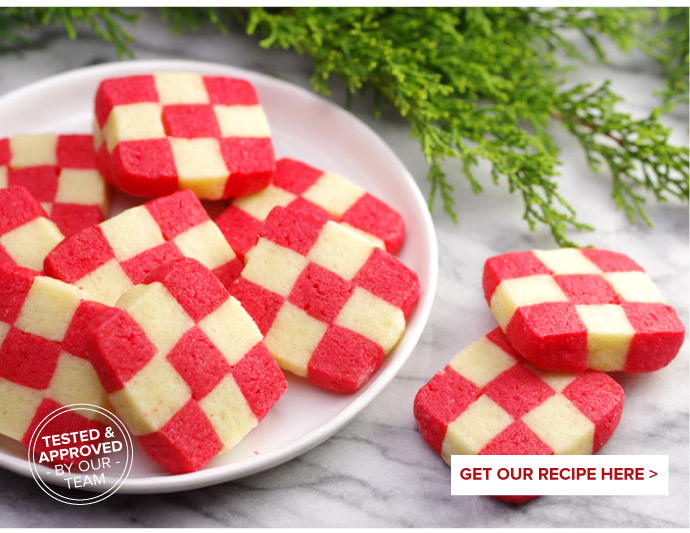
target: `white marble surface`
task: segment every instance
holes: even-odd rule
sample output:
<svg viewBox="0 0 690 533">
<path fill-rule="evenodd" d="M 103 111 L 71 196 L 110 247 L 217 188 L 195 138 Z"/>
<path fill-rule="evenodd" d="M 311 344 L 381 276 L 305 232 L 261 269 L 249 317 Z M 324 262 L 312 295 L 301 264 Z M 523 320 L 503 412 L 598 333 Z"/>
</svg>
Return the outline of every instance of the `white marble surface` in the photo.
<svg viewBox="0 0 690 533">
<path fill-rule="evenodd" d="M 0 473 L 0 524 L 4 526 L 111 526 L 235 526 L 254 527 L 273 526 L 618 527 L 688 527 L 688 343 L 670 366 L 650 375 L 614 375 L 626 391 L 626 404 L 619 428 L 601 454 L 669 454 L 671 475 L 669 497 L 543 497 L 517 508 L 486 497 L 451 497 L 449 468 L 421 439 L 412 416 L 412 402 L 416 391 L 458 351 L 495 327 L 480 290 L 482 264 L 488 256 L 513 250 L 554 246 L 547 231 L 529 232 L 521 219 L 522 203 L 518 197 L 508 195 L 504 184 L 496 187 L 479 171 L 487 192 L 475 198 L 455 165 L 448 165 L 457 187 L 459 222 L 456 226 L 440 211 L 434 214 L 440 252 L 440 280 L 432 315 L 417 348 L 397 378 L 354 421 L 321 446 L 279 467 L 238 481 L 184 493 L 141 496 L 116 495 L 94 506 L 75 508 L 55 502 L 40 491 L 34 481 L 5 471 Z M 656 227 L 631 226 L 610 200 L 608 177 L 590 173 L 579 145 L 555 124 L 551 135 L 562 147 L 561 188 L 577 209 L 582 219 L 596 225 L 596 232 L 576 236 L 579 242 L 625 251 L 644 266 L 688 325 L 688 206 L 648 206 Z M 226 38 L 207 31 L 184 37 L 173 36 L 151 15 L 136 30 L 138 58 L 182 58 L 217 62 L 260 71 L 308 88 L 311 71 L 310 61 L 285 51 L 262 51 L 254 39 L 236 33 Z M 66 70 L 117 59 L 110 46 L 88 36 L 74 43 L 50 31 L 41 34 L 49 48 L 15 57 L 0 57 L 0 94 Z M 653 63 L 642 55 L 613 56 L 613 66 L 590 65 L 570 74 L 570 82 L 613 79 L 613 88 L 626 98 L 620 108 L 641 117 L 657 102 L 651 92 L 663 86 Z M 368 103 L 355 101 L 354 113 L 379 133 L 405 163 L 424 193 L 428 192 L 425 163 L 404 122 L 388 112 L 380 121 L 372 117 Z M 676 144 L 688 145 L 688 109 L 684 106 L 664 119 Z M 342 88 L 336 85 L 332 100 L 344 103 Z"/>
</svg>

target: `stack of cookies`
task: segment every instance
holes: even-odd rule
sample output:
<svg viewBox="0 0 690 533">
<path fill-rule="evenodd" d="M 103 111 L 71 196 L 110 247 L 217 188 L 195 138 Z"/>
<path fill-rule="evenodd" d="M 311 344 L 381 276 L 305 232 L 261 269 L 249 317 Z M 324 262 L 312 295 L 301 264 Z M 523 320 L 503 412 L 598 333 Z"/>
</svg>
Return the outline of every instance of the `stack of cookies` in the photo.
<svg viewBox="0 0 690 533">
<path fill-rule="evenodd" d="M 449 463 L 452 454 L 593 454 L 603 446 L 618 425 L 624 402 L 624 390 L 605 372 L 618 371 L 637 373 L 654 371 L 664 367 L 676 356 L 684 340 L 684 327 L 673 308 L 665 304 L 662 294 L 640 266 L 624 254 L 598 249 L 567 249 L 512 252 L 489 258 L 484 266 L 483 285 L 485 298 L 500 327 L 460 352 L 418 392 L 414 405 L 414 415 L 421 433 L 427 443 Z M 514 504 L 526 501 L 532 497 L 503 497 Z"/>
</svg>

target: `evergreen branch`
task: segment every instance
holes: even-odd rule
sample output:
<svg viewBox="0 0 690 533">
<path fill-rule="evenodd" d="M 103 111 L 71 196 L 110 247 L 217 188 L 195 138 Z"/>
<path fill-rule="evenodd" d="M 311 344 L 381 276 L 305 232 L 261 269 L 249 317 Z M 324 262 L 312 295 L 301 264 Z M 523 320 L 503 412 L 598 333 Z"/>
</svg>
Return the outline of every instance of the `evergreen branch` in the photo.
<svg viewBox="0 0 690 533">
<path fill-rule="evenodd" d="M 628 115 L 615 111 L 615 103 L 620 99 L 610 91 L 609 82 L 604 83 L 591 91 L 587 85 L 580 85 L 562 94 L 554 114 L 563 121 L 564 126 L 576 136 L 585 150 L 590 168 L 597 172 L 604 161 L 611 175 L 613 188 L 612 195 L 618 209 L 623 209 L 632 223 L 636 223 L 639 217 L 651 227 L 651 221 L 644 210 L 645 197 L 640 191 L 651 193 L 660 202 L 667 202 L 672 196 L 687 202 L 689 192 L 688 171 L 688 149 L 671 145 L 668 141 L 669 131 L 658 122 L 659 110 L 654 110 L 646 119 L 634 120 Z"/>
<path fill-rule="evenodd" d="M 181 34 L 188 30 L 195 31 L 206 28 L 210 25 L 216 28 L 224 35 L 228 33 L 228 29 L 226 25 L 222 20 L 223 14 L 218 12 L 217 8 L 211 7 L 192 7 L 184 8 L 162 7 L 159 10 L 163 20 L 169 24 L 173 32 Z"/>
<path fill-rule="evenodd" d="M 665 90 L 661 92 L 664 104 L 663 109 L 668 110 L 673 108 L 679 103 L 688 101 L 690 58 L 689 52 L 690 44 L 690 11 L 688 7 L 662 7 L 657 10 L 658 18 L 661 28 L 655 36 L 644 41 L 643 49 L 658 61 L 662 72 L 665 77 Z"/>
<path fill-rule="evenodd" d="M 25 49 L 41 47 L 42 43 L 32 36 L 28 35 L 28 31 L 43 26 L 58 27 L 64 29 L 69 38 L 73 40 L 77 38 L 77 28 L 81 26 L 102 39 L 113 44 L 119 57 L 127 56 L 134 57 L 129 45 L 133 41 L 133 37 L 128 33 L 123 24 L 131 25 L 137 21 L 141 15 L 124 11 L 123 9 L 107 7 L 8 7 L 0 9 L 0 54 L 17 53 Z"/>
<path fill-rule="evenodd" d="M 466 177 L 475 195 L 483 191 L 483 179 L 474 173 L 478 164 L 488 161 L 490 180 L 523 197 L 523 216 L 531 230 L 544 223 L 559 245 L 572 245 L 567 231 L 592 228 L 578 220 L 570 203 L 558 190 L 558 149 L 549 132 L 554 117 L 580 141 L 592 170 L 606 168 L 611 177 L 613 202 L 633 222 L 641 219 L 651 224 L 643 206 L 648 195 L 663 203 L 673 197 L 688 202 L 688 149 L 670 145 L 667 130 L 659 123 L 657 110 L 641 121 L 614 110 L 618 99 L 606 82 L 594 90 L 584 85 L 563 91 L 561 77 L 564 67 L 555 54 L 560 50 L 578 61 L 587 61 L 587 56 L 567 39 L 569 32 L 580 32 L 599 61 L 606 61 L 602 39 L 608 39 L 624 52 L 636 46 L 657 59 L 665 77 L 664 111 L 688 98 L 688 8 L 501 8 L 497 7 L 393 8 L 240 8 L 188 7 L 160 9 L 161 17 L 178 33 L 212 27 L 225 34 L 235 22 L 249 34 L 261 34 L 260 46 L 291 49 L 312 59 L 315 68 L 311 81 L 315 90 L 328 95 L 331 78 L 340 78 L 347 88 L 347 106 L 354 94 L 371 95 L 375 115 L 379 117 L 382 105 L 392 107 L 409 124 L 411 136 L 417 139 L 429 166 L 430 210 L 440 195 L 444 211 L 457 221 L 453 180 L 446 173 L 456 161 L 458 174 Z M 79 25 L 112 43 L 120 55 L 131 55 L 127 25 L 135 23 L 139 14 L 115 8 L 0 8 L 0 55 L 39 45 L 29 30 L 45 24 L 61 28 L 74 39 Z M 657 33 L 649 34 L 652 24 L 658 24 Z"/>
<path fill-rule="evenodd" d="M 0 54 L 4 54 L 16 53 L 25 49 L 35 48 L 41 45 L 37 41 L 25 35 L 26 31 L 31 25 L 29 19 L 24 13 L 6 8 L 0 12 Z"/>
<path fill-rule="evenodd" d="M 310 57 L 316 66 L 312 81 L 316 90 L 328 95 L 330 77 L 340 77 L 350 93 L 372 91 L 393 106 L 410 124 L 412 136 L 418 139 L 430 166 L 427 178 L 431 181 L 430 208 L 437 194 L 441 195 L 445 212 L 453 213 L 453 189 L 439 162 L 448 159 L 460 159 L 462 171 L 476 194 L 483 189 L 471 170 L 480 159 L 488 160 L 493 183 L 507 182 L 509 190 L 521 194 L 525 207 L 523 216 L 532 230 L 539 222 L 547 225 L 559 245 L 573 244 L 566 235 L 568 229 L 592 229 L 577 219 L 570 203 L 557 191 L 557 149 L 547 132 L 549 117 L 558 115 L 581 142 L 593 169 L 602 157 L 611 169 L 615 202 L 634 221 L 637 215 L 648 221 L 637 185 L 642 185 L 662 200 L 669 192 L 687 201 L 687 150 L 669 146 L 667 133 L 654 118 L 634 123 L 630 117 L 613 111 L 616 98 L 607 87 L 582 99 L 581 89 L 562 92 L 556 74 L 559 66 L 552 52 L 559 48 L 576 57 L 583 57 L 560 34 L 565 28 L 581 31 L 601 60 L 605 59 L 599 37 L 606 34 L 624 51 L 637 44 L 638 32 L 629 30 L 649 22 L 648 10 L 566 8 L 549 10 L 508 8 L 384 9 L 250 9 L 248 33 L 262 32 L 264 47 L 291 48 Z M 618 133 L 626 136 L 624 146 L 614 149 L 599 142 L 600 137 Z M 583 112 L 587 118 L 604 117 L 585 133 L 579 129 Z M 644 181 L 636 175 L 641 170 Z M 639 142 L 630 140 L 637 134 Z"/>
</svg>

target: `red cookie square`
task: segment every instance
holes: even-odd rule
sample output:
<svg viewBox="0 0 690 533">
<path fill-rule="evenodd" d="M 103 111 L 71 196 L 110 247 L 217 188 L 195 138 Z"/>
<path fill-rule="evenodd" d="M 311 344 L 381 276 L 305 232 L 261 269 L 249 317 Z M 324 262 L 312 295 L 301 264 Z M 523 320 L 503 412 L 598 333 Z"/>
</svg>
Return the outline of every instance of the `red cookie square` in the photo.
<svg viewBox="0 0 690 533">
<path fill-rule="evenodd" d="M 558 250 L 537 250 L 504 254 L 488 259 L 485 264 L 483 281 L 486 300 L 510 342 L 521 355 L 540 367 L 557 370 L 580 371 L 588 368 L 605 371 L 650 372 L 668 365 L 678 353 L 684 338 L 684 327 L 673 308 L 665 304 L 664 297 L 638 264 L 623 254 L 606 250 L 565 248 Z"/>
</svg>

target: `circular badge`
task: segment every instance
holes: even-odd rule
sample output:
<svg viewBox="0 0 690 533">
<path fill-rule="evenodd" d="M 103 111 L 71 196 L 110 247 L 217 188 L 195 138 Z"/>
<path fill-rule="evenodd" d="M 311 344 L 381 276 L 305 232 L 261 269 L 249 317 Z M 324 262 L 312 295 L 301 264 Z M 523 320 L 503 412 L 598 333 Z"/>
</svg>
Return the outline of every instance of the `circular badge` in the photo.
<svg viewBox="0 0 690 533">
<path fill-rule="evenodd" d="M 32 435 L 28 450 L 28 458 L 33 477 L 41 489 L 56 500 L 73 505 L 88 505 L 104 500 L 116 492 L 123 484 L 131 470 L 133 455 L 132 439 L 125 425 L 111 412 L 99 406 L 88 404 L 73 404 L 55 409 L 37 425 Z"/>
</svg>

